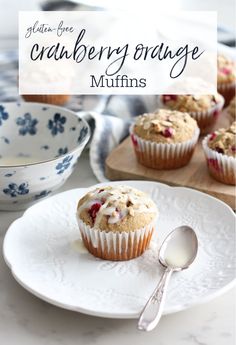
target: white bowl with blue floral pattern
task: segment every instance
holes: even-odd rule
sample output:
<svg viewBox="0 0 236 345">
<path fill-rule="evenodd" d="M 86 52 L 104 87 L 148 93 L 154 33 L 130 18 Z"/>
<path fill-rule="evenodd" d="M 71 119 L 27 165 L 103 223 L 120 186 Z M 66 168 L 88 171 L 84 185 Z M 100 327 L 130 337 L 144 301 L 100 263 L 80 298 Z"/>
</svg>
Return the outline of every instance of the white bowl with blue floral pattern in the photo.
<svg viewBox="0 0 236 345">
<path fill-rule="evenodd" d="M 76 163 L 90 136 L 90 131 L 87 122 L 79 117 L 73 112 L 64 108 L 46 104 L 22 102 L 23 103 L 0 103 L 0 210 L 15 210 L 24 209 L 33 203 L 49 195 L 62 185 L 71 174 Z"/>
</svg>

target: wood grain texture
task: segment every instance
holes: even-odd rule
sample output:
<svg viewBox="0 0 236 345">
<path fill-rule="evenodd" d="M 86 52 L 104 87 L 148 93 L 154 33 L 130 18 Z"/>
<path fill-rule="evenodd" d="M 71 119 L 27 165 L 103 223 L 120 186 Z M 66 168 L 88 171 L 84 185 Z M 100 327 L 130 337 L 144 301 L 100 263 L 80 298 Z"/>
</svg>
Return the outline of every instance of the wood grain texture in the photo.
<svg viewBox="0 0 236 345">
<path fill-rule="evenodd" d="M 235 210 L 235 187 L 233 186 L 223 184 L 213 179 L 208 173 L 207 166 L 201 144 L 201 138 L 199 141 L 193 156 L 189 164 L 185 167 L 173 170 L 157 170 L 144 167 L 137 162 L 130 138 L 127 138 L 117 147 L 111 152 L 106 161 L 106 175 L 109 180 L 127 180 L 131 179 L 148 180 L 152 180 L 175 186 L 181 186 L 193 188 L 211 195 L 218 198 L 226 203 Z M 217 127 L 222 126 L 222 118 L 218 123 Z M 228 121 L 224 116 L 225 121 L 223 121 L 225 125 L 228 125 Z"/>
</svg>

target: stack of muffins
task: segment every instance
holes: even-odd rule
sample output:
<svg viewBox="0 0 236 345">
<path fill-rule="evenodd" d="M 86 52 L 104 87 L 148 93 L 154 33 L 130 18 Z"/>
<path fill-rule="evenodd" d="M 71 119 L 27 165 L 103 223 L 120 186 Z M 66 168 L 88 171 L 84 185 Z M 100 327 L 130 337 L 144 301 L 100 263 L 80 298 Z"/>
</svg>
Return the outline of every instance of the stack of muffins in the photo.
<svg viewBox="0 0 236 345">
<path fill-rule="evenodd" d="M 159 103 L 160 109 L 152 113 L 140 115 L 130 129 L 131 138 L 136 156 L 139 163 L 145 166 L 159 170 L 166 169 L 174 169 L 182 167 L 189 163 L 192 156 L 200 134 L 210 134 L 203 141 L 203 147 L 205 154 L 210 175 L 222 183 L 236 185 L 235 122 L 231 125 L 229 129 L 224 129 L 211 133 L 217 119 L 223 108 L 225 102 L 231 101 L 227 109 L 228 116 L 230 117 L 230 122 L 235 121 L 235 82 L 236 78 L 235 67 L 235 63 L 231 60 L 219 54 L 218 59 L 218 92 L 214 95 L 161 95 Z"/>
</svg>

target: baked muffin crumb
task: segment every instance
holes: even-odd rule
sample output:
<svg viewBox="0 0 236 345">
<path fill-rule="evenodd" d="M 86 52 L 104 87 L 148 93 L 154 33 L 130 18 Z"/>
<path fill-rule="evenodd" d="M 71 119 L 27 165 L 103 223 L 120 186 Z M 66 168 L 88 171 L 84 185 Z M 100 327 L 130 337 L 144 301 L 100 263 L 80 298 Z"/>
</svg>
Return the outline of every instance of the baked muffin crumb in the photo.
<svg viewBox="0 0 236 345">
<path fill-rule="evenodd" d="M 204 111 L 204 112 L 209 110 L 216 106 L 218 103 L 222 102 L 221 96 L 218 93 L 214 95 L 165 95 L 161 96 L 161 100 L 164 105 L 170 109 L 174 110 L 178 110 L 178 111 L 191 113 L 192 112 L 200 112 Z"/>
<path fill-rule="evenodd" d="M 155 204 L 147 194 L 131 187 L 121 185 L 119 186 L 109 186 L 98 188 L 88 193 L 79 201 L 77 209 L 77 215 L 83 222 L 91 227 L 103 230 L 116 232 L 123 231 L 127 232 L 139 229 L 151 223 L 157 215 L 157 208 Z"/>
<path fill-rule="evenodd" d="M 234 97 L 231 101 L 228 107 L 227 108 L 227 112 L 229 115 L 231 121 L 235 121 L 236 119 L 236 97 Z"/>
<path fill-rule="evenodd" d="M 187 113 L 182 113 L 182 112 L 164 109 L 161 109 L 156 112 L 142 115 L 137 118 L 134 127 L 133 132 L 138 136 L 143 139 L 154 142 L 159 143 L 179 143 L 187 141 L 193 138 L 195 133 L 198 128 L 196 121 Z"/>
<path fill-rule="evenodd" d="M 217 58 L 217 62 L 218 70 L 217 79 L 218 83 L 231 83 L 235 82 L 236 76 L 236 62 L 222 54 L 219 54 Z"/>
<path fill-rule="evenodd" d="M 220 129 L 212 133 L 209 138 L 208 143 L 208 147 L 217 152 L 228 156 L 236 157 L 236 122 L 233 122 L 231 126 L 227 129 Z"/>
</svg>

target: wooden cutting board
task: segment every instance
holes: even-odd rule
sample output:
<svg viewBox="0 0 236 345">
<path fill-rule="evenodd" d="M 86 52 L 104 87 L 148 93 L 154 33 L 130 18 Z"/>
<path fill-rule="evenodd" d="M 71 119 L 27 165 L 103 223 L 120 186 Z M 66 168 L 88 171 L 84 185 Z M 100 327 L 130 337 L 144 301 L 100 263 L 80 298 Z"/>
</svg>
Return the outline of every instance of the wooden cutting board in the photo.
<svg viewBox="0 0 236 345">
<path fill-rule="evenodd" d="M 164 170 L 160 171 L 142 166 L 137 162 L 130 138 L 127 138 L 117 147 L 110 153 L 106 161 L 106 175 L 109 180 L 128 180 L 132 179 L 147 180 L 152 180 L 175 186 L 183 186 L 193 188 L 211 195 L 218 198 L 226 203 L 235 210 L 235 187 L 223 184 L 213 179 L 208 173 L 207 166 L 201 144 L 202 139 L 200 139 L 190 163 L 185 167 L 173 170 Z M 218 122 L 216 128 L 228 126 L 229 122 L 225 114 L 222 114 L 221 118 Z"/>
</svg>

